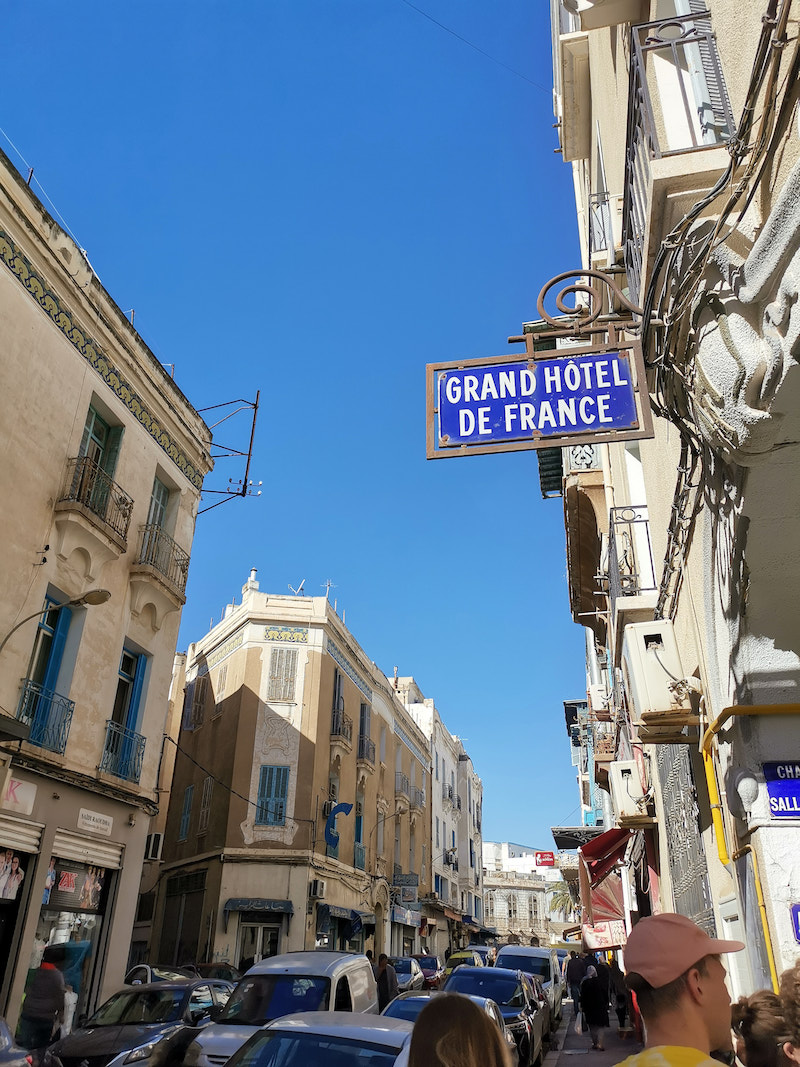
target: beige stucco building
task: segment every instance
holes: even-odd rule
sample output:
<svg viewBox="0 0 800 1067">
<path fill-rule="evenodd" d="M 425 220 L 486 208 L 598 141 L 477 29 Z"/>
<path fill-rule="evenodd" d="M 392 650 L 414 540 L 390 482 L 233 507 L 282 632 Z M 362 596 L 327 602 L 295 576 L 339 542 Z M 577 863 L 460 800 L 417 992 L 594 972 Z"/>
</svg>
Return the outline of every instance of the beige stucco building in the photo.
<svg viewBox="0 0 800 1067">
<path fill-rule="evenodd" d="M 791 5 L 681 0 L 552 0 L 554 83 L 561 152 L 573 170 L 583 267 L 604 270 L 621 292 L 604 289 L 604 310 L 641 339 L 655 436 L 648 440 L 565 448 L 556 489 L 564 499 L 571 606 L 575 621 L 592 629 L 586 665 L 589 708 L 598 729 L 591 764 L 598 783 L 611 794 L 617 835 L 590 845 L 589 874 L 597 890 L 621 869 L 620 919 L 628 923 L 650 910 L 678 910 L 724 936 L 742 937 L 749 949 L 731 961 L 734 992 L 774 985 L 777 973 L 795 960 L 800 935 L 800 784 L 795 777 L 800 743 L 800 631 L 796 608 L 800 585 L 800 541 L 794 534 L 800 508 L 798 370 L 800 343 L 800 142 L 797 118 L 797 13 Z"/>
<path fill-rule="evenodd" d="M 362 649 L 325 597 L 279 596 L 261 592 L 254 570 L 243 588 L 241 603 L 229 605 L 221 622 L 188 649 L 185 661 L 176 660 L 185 699 L 159 876 L 153 899 L 150 958 L 164 963 L 208 960 L 238 963 L 293 949 L 322 947 L 406 953 L 426 946 L 419 899 L 430 891 L 430 763 L 426 738 L 400 703 L 390 683 Z"/>
<path fill-rule="evenodd" d="M 4 155 L 0 154 L 0 318 L 4 343 L 0 366 L 0 485 L 3 497 L 0 573 L 0 760 L 0 854 L 0 1013 L 15 1023 L 29 973 L 48 943 L 64 944 L 66 978 L 78 995 L 77 1011 L 87 1010 L 120 985 L 126 967 L 149 820 L 157 806 L 156 781 L 177 634 L 202 479 L 210 466 L 210 431 L 98 281 L 82 251 L 49 216 Z"/>
</svg>

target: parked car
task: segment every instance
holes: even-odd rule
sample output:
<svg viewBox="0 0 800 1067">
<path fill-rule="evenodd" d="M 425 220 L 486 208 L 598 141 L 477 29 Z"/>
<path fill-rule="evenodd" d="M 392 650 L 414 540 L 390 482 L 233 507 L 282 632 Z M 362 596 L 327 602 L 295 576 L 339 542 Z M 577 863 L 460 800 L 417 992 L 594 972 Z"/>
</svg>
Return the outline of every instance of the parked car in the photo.
<svg viewBox="0 0 800 1067">
<path fill-rule="evenodd" d="M 467 949 L 475 951 L 481 956 L 484 966 L 490 966 L 489 958 L 491 951 L 490 946 L 486 945 L 468 944 Z"/>
<path fill-rule="evenodd" d="M 187 1046 L 202 1025 L 210 1020 L 212 1011 L 222 1009 L 233 989 L 231 983 L 218 980 L 184 978 L 180 981 L 145 984 L 117 992 L 70 1034 L 54 1043 L 50 1049 L 65 1067 L 79 1067 L 83 1062 L 95 1067 L 135 1063 L 140 1067 L 161 1067 L 180 1064 Z"/>
<path fill-rule="evenodd" d="M 401 1067 L 407 1063 L 407 1055 L 413 1026 L 410 1022 L 376 1015 L 320 1011 L 286 1016 L 257 1031 L 230 1059 L 228 1067 L 310 1067 L 334 1063 L 338 1067 Z"/>
<path fill-rule="evenodd" d="M 194 968 L 188 968 L 156 964 L 139 964 L 128 970 L 123 982 L 128 985 L 148 984 L 165 981 L 170 982 L 180 981 L 199 976 Z"/>
<path fill-rule="evenodd" d="M 377 988 L 372 968 L 366 956 L 342 952 L 308 950 L 286 953 L 263 960 L 251 967 L 237 985 L 226 1007 L 209 1026 L 205 1027 L 187 1049 L 185 1060 L 186 1067 L 221 1067 L 258 1029 L 279 1018 L 301 1012 L 334 1011 L 370 1014 L 378 1014 Z"/>
<path fill-rule="evenodd" d="M 546 1017 L 540 1006 L 532 982 L 522 971 L 496 967 L 490 968 L 461 966 L 445 982 L 443 992 L 453 992 L 488 998 L 496 1003 L 508 1028 L 514 1037 L 518 1051 L 520 1067 L 529 1067 L 542 1061 L 545 1036 Z"/>
<path fill-rule="evenodd" d="M 238 982 L 242 976 L 242 972 L 236 967 L 231 964 L 222 962 L 215 962 L 213 963 L 200 963 L 195 966 L 195 971 L 202 977 L 222 979 L 234 983 Z"/>
<path fill-rule="evenodd" d="M 419 954 L 414 957 L 419 962 L 424 978 L 423 989 L 435 989 L 439 988 L 444 979 L 444 967 L 439 957 L 434 955 Z"/>
<path fill-rule="evenodd" d="M 403 993 L 393 999 L 381 1014 L 385 1017 L 405 1020 L 413 1023 L 422 1010 L 440 990 L 423 990 Z M 500 1030 L 512 1056 L 512 1063 L 519 1063 L 517 1044 L 512 1032 L 506 1024 L 501 1010 L 495 1002 L 488 998 L 466 994 L 458 994 L 467 996 L 491 1017 Z"/>
<path fill-rule="evenodd" d="M 394 957 L 389 961 L 396 971 L 400 993 L 412 990 L 421 990 L 424 986 L 424 975 L 418 961 L 412 957 Z"/>
<path fill-rule="evenodd" d="M 483 966 L 483 961 L 480 955 L 472 949 L 465 949 L 451 953 L 446 962 L 445 966 L 444 977 L 445 981 L 455 969 L 463 965 L 474 966 Z"/>
<path fill-rule="evenodd" d="M 15 1044 L 13 1036 L 5 1020 L 0 1017 L 0 1067 L 30 1067 L 32 1060 L 30 1053 L 25 1049 L 21 1048 Z"/>
<path fill-rule="evenodd" d="M 562 1017 L 563 987 L 558 958 L 555 950 L 543 947 L 532 947 L 516 945 L 508 945 L 500 948 L 495 966 L 520 970 L 539 977 L 547 994 L 550 1005 L 553 1028 L 557 1027 Z"/>
<path fill-rule="evenodd" d="M 534 989 L 535 996 L 544 1014 L 545 1019 L 544 1024 L 544 1030 L 545 1040 L 549 1041 L 552 1033 L 556 1027 L 553 1022 L 549 998 L 540 977 L 529 973 L 527 977 L 531 983 Z"/>
</svg>

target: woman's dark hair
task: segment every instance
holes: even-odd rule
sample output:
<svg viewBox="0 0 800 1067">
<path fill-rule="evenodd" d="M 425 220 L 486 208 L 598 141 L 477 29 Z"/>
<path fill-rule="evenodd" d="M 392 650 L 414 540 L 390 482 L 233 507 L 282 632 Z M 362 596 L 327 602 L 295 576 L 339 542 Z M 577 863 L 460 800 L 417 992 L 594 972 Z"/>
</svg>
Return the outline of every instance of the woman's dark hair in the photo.
<svg viewBox="0 0 800 1067">
<path fill-rule="evenodd" d="M 510 1054 L 497 1026 L 487 1014 L 466 997 L 450 993 L 438 993 L 420 1013 L 413 1028 L 408 1061 L 409 1067 L 510 1067 Z"/>
<path fill-rule="evenodd" d="M 783 1059 L 779 1052 L 779 1039 L 787 1036 L 787 1026 L 784 1016 L 780 998 L 774 993 L 768 990 L 761 990 L 749 996 L 740 997 L 737 1003 L 732 1006 L 732 1027 L 742 1038 L 744 1042 L 747 1067 L 775 1067 Z"/>
<path fill-rule="evenodd" d="M 786 1027 L 786 1035 L 796 1048 L 800 1048 L 800 959 L 798 959 L 793 966 L 782 974 L 780 980 L 780 996 Z"/>
</svg>

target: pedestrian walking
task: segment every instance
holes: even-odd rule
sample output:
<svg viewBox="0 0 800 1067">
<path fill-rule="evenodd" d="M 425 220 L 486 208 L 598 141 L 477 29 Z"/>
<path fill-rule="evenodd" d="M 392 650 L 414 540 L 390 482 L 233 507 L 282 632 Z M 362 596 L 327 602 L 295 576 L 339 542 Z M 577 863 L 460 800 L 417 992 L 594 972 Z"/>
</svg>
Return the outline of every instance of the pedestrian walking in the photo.
<svg viewBox="0 0 800 1067">
<path fill-rule="evenodd" d="M 587 969 L 580 991 L 582 1011 L 591 1039 L 591 1047 L 595 1050 L 603 1050 L 603 1030 L 609 1026 L 608 1005 L 608 991 L 595 966 L 590 965 Z"/>
<path fill-rule="evenodd" d="M 574 1008 L 576 1019 L 580 1011 L 580 986 L 582 981 L 586 974 L 587 966 L 585 960 L 578 956 L 577 951 L 571 951 L 569 961 L 566 966 L 566 978 Z"/>
<path fill-rule="evenodd" d="M 399 987 L 396 972 L 385 953 L 381 953 L 378 960 L 377 982 L 379 1011 L 383 1010 L 399 993 Z"/>
<path fill-rule="evenodd" d="M 378 968 L 376 963 L 374 959 L 374 955 L 372 949 L 366 949 L 366 956 L 369 962 L 377 982 L 378 974 Z"/>
<path fill-rule="evenodd" d="M 782 1046 L 788 1036 L 788 1030 L 779 996 L 769 990 L 761 990 L 749 996 L 740 997 L 737 1003 L 732 1006 L 732 1026 L 736 1039 L 736 1056 L 744 1067 L 792 1067 L 792 1060 L 786 1056 Z"/>
<path fill-rule="evenodd" d="M 642 918 L 630 933 L 624 952 L 627 986 L 634 992 L 645 1026 L 645 1050 L 622 1061 L 625 1067 L 716 1067 L 717 1061 L 711 1058 L 712 1050 L 729 1051 L 731 1047 L 731 1009 L 721 954 L 743 950 L 743 942 L 713 939 L 688 918 L 671 912 Z"/>
<path fill-rule="evenodd" d="M 422 1009 L 414 1025 L 409 1051 L 408 1067 L 511 1067 L 511 1053 L 502 1038 L 499 1030 L 488 1014 L 467 998 L 458 994 L 439 993 Z"/>
<path fill-rule="evenodd" d="M 65 1001 L 65 982 L 60 966 L 64 959 L 63 949 L 59 946 L 47 946 L 43 952 L 42 961 L 26 991 L 18 1026 L 17 1039 L 21 1046 L 29 1050 L 43 1049 L 51 1042 L 55 1029 L 60 1025 L 63 1018 Z"/>
<path fill-rule="evenodd" d="M 628 1011 L 628 1000 L 630 995 L 625 984 L 625 977 L 621 969 L 617 960 L 613 959 L 610 965 L 611 986 L 619 1027 L 621 1029 L 625 1028 Z"/>
</svg>

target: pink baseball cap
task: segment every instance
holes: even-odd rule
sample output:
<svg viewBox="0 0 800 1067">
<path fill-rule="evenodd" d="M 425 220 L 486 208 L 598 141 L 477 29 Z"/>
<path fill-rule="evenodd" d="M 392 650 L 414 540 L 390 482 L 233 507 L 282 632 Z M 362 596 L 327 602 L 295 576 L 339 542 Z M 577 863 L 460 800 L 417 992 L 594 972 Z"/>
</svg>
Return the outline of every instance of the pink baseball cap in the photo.
<svg viewBox="0 0 800 1067">
<path fill-rule="evenodd" d="M 624 949 L 625 971 L 638 973 L 654 988 L 663 987 L 677 978 L 704 957 L 742 950 L 745 946 L 741 941 L 713 939 L 701 928 L 685 916 L 672 913 L 664 913 L 643 918 L 634 926 Z"/>
</svg>

